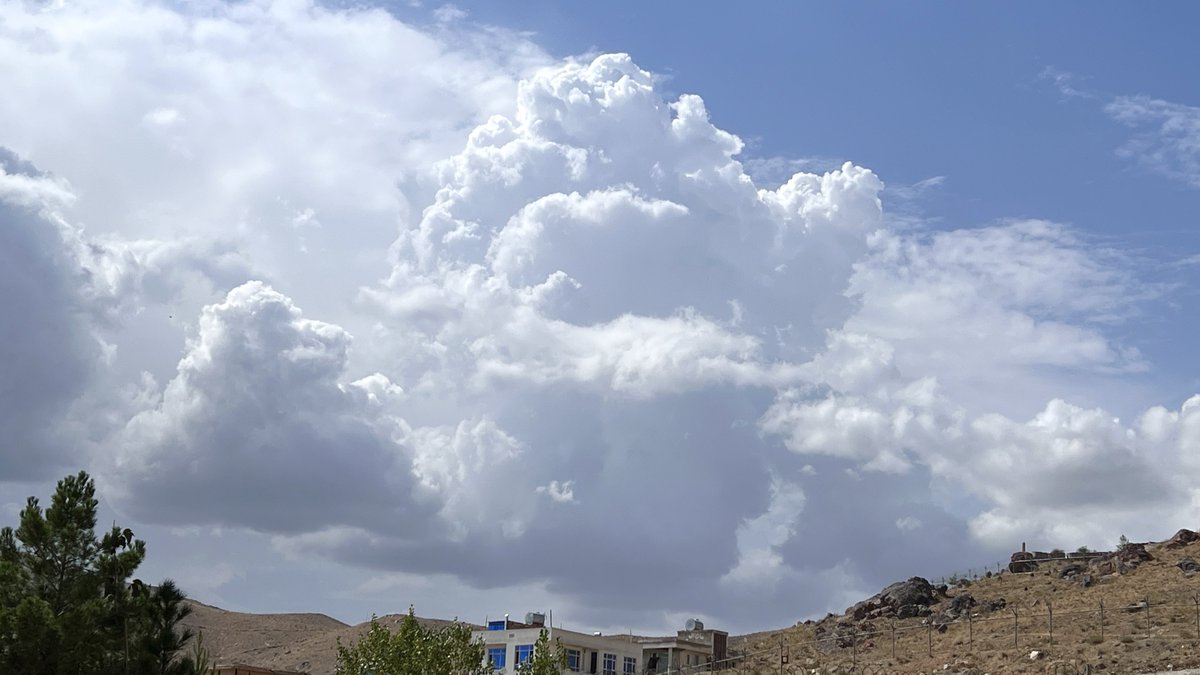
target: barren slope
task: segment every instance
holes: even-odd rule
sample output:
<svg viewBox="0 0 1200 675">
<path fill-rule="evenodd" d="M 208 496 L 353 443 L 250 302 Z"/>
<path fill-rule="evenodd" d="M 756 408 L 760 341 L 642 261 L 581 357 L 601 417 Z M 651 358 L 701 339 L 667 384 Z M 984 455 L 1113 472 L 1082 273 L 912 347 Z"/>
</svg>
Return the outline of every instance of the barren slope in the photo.
<svg viewBox="0 0 1200 675">
<path fill-rule="evenodd" d="M 257 614 L 233 612 L 192 601 L 193 613 L 184 623 L 194 630 L 203 632 L 205 646 L 211 651 L 211 661 L 215 664 L 243 664 L 281 670 L 304 672 L 314 675 L 332 675 L 336 658 L 336 646 L 339 638 L 344 645 L 358 640 L 366 633 L 370 622 L 348 625 L 322 614 Z M 376 619 L 390 630 L 396 630 L 403 615 L 393 614 Z M 445 620 L 417 618 L 425 626 L 444 626 L 453 623 Z"/>
<path fill-rule="evenodd" d="M 869 603 L 857 606 L 860 619 L 855 619 L 853 610 L 782 630 L 731 638 L 731 648 L 746 656 L 740 665 L 741 673 L 926 673 L 939 672 L 973 674 L 1021 672 L 1081 673 L 1085 672 L 1140 673 L 1200 666 L 1200 574 L 1188 575 L 1176 564 L 1185 559 L 1200 560 L 1200 542 L 1174 548 L 1148 543 L 1145 548 L 1153 558 L 1121 573 L 1100 574 L 1106 566 L 1089 567 L 1087 561 L 1066 559 L 1040 563 L 1033 573 L 1003 573 L 936 592 L 927 614 L 900 618 Z M 1067 565 L 1081 565 L 1085 570 L 1062 578 Z M 781 669 L 781 655 L 789 662 Z M 1104 604 L 1102 627 L 1100 602 Z"/>
</svg>

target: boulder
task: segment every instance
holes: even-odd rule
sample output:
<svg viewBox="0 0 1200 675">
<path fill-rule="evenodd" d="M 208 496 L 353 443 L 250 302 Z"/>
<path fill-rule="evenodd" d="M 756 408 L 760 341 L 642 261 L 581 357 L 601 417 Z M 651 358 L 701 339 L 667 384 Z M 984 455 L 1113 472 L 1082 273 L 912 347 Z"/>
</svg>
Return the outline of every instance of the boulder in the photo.
<svg viewBox="0 0 1200 675">
<path fill-rule="evenodd" d="M 1143 562 L 1153 560 L 1153 556 L 1147 552 L 1145 543 L 1130 543 L 1123 546 L 1111 555 L 1117 560 L 1135 566 Z"/>
<path fill-rule="evenodd" d="M 1200 539 L 1200 534 L 1194 531 L 1184 528 L 1175 533 L 1170 539 L 1164 542 L 1165 548 L 1170 549 L 1175 549 L 1184 547 Z"/>
<path fill-rule="evenodd" d="M 1088 568 L 1085 565 L 1077 563 L 1073 563 L 1064 566 L 1059 573 L 1059 579 L 1069 579 L 1075 576 L 1086 572 Z"/>
<path fill-rule="evenodd" d="M 977 604 L 974 598 L 969 594 L 963 594 L 955 596 L 951 601 L 947 613 L 952 617 L 962 617 L 969 613 L 970 609 Z"/>
<path fill-rule="evenodd" d="M 986 602 L 984 606 L 990 611 L 999 611 L 1006 608 L 1006 600 L 1003 598 L 997 598 Z"/>
<path fill-rule="evenodd" d="M 1114 552 L 1093 558 L 1089 562 L 1089 567 L 1093 573 L 1100 576 L 1112 574 L 1127 574 L 1135 570 L 1140 563 L 1153 560 L 1153 556 L 1146 550 L 1146 545 L 1142 543 L 1129 543 Z"/>
<path fill-rule="evenodd" d="M 883 617 L 907 618 L 917 616 L 926 616 L 930 614 L 929 607 L 937 602 L 935 589 L 924 578 L 915 577 L 889 585 L 878 594 L 847 609 L 846 613 L 856 621 L 860 621 Z"/>
<path fill-rule="evenodd" d="M 1181 560 L 1175 565 L 1183 571 L 1186 576 L 1191 576 L 1197 572 L 1200 572 L 1200 564 L 1189 558 Z"/>
</svg>

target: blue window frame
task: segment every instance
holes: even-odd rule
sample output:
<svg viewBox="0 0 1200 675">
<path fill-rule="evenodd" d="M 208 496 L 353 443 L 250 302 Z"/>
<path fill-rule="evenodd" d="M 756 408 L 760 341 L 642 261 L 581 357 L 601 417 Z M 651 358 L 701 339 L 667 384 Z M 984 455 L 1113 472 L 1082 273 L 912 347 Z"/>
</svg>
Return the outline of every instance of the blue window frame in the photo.
<svg viewBox="0 0 1200 675">
<path fill-rule="evenodd" d="M 603 666 L 602 675 L 617 675 L 616 666 L 616 654 L 605 653 L 603 656 Z"/>
<path fill-rule="evenodd" d="M 522 664 L 529 660 L 533 656 L 534 644 L 529 644 L 527 645 L 517 645 L 515 651 L 515 661 L 517 665 Z"/>
<path fill-rule="evenodd" d="M 489 661 L 496 670 L 499 670 L 504 668 L 506 664 L 506 647 L 504 646 L 488 648 L 487 652 Z"/>
<path fill-rule="evenodd" d="M 636 657 L 625 656 L 623 663 L 623 675 L 636 675 Z"/>
<path fill-rule="evenodd" d="M 501 631 L 506 629 L 506 620 L 497 620 L 493 621 L 489 621 L 487 625 L 487 630 L 492 631 Z"/>
<path fill-rule="evenodd" d="M 566 651 L 567 657 L 567 667 L 569 671 L 578 672 L 581 670 L 582 659 L 581 651 L 576 649 L 569 649 Z"/>
</svg>

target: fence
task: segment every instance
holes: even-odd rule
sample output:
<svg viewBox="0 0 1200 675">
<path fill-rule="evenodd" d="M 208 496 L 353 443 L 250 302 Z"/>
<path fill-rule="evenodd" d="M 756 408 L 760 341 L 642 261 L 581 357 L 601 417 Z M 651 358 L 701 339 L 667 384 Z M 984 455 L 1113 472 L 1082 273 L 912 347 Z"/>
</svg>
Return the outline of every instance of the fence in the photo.
<svg viewBox="0 0 1200 675">
<path fill-rule="evenodd" d="M 1039 555 L 1008 562 L 996 562 L 979 567 L 969 568 L 964 572 L 960 571 L 947 575 L 938 578 L 938 583 L 952 585 L 957 581 L 964 580 L 975 581 L 988 576 L 1002 573 L 1009 573 L 1011 563 L 1015 562 L 1019 565 L 1046 563 L 1054 563 L 1087 561 L 1094 558 L 1100 558 L 1113 555 L 1111 551 L 1089 551 L 1087 552 L 1060 552 L 1061 554 L 1042 553 Z"/>
<path fill-rule="evenodd" d="M 1092 672 L 1092 663 L 1101 664 L 1106 649 L 1154 647 L 1156 653 L 1176 652 L 1172 645 L 1188 645 L 1188 654 L 1178 653 L 1179 661 L 1200 661 L 1200 594 L 1192 587 L 1137 601 L 1098 600 L 1094 606 L 1056 609 L 1050 601 L 1038 607 L 1011 607 L 944 621 L 931 615 L 922 619 L 868 621 L 834 627 L 821 636 L 778 638 L 775 645 L 743 652 L 719 663 L 660 671 L 664 675 L 694 675 L 715 670 L 738 675 L 820 673 L 870 674 L 931 672 L 947 659 L 975 659 L 985 672 L 984 662 L 1020 663 L 1025 672 L 1044 672 L 1064 675 Z M 1009 669 L 996 664 L 990 672 Z"/>
</svg>

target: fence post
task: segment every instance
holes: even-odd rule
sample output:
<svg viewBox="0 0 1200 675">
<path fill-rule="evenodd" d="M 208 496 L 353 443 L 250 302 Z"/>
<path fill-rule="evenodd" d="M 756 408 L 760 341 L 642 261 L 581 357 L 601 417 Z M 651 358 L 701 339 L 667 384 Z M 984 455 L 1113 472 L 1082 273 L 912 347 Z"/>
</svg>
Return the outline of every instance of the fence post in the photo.
<svg viewBox="0 0 1200 675">
<path fill-rule="evenodd" d="M 1099 602 L 1100 633 L 1101 643 L 1104 639 L 1104 603 L 1102 598 Z"/>
<path fill-rule="evenodd" d="M 784 667 L 784 643 L 783 636 L 780 636 L 779 645 L 779 669 L 780 675 L 783 675 Z"/>
<path fill-rule="evenodd" d="M 1015 607 L 1012 611 L 1014 619 L 1014 648 L 1019 648 L 1018 639 L 1018 613 Z"/>
<path fill-rule="evenodd" d="M 896 633 L 895 620 L 894 617 L 891 621 L 891 655 L 894 660 L 896 657 Z M 1200 600 L 1197 601 L 1198 622 L 1200 622 Z"/>
<path fill-rule="evenodd" d="M 1146 631 L 1147 638 L 1151 638 L 1152 624 L 1151 607 L 1151 603 L 1147 595 L 1146 601 L 1146 622 L 1147 626 Z"/>
<path fill-rule="evenodd" d="M 1048 617 L 1049 637 L 1049 642 L 1052 646 L 1054 642 L 1053 637 L 1053 618 L 1052 603 L 1048 599 L 1047 604 Z"/>
<path fill-rule="evenodd" d="M 928 625 L 927 635 L 928 637 L 928 653 L 931 658 L 932 656 L 932 639 L 933 625 L 932 620 Z"/>
<path fill-rule="evenodd" d="M 1193 598 L 1196 608 L 1197 639 L 1200 639 L 1200 594 L 1195 594 Z"/>
<path fill-rule="evenodd" d="M 853 627 L 851 631 L 852 653 L 852 665 L 857 668 L 857 627 Z"/>
<path fill-rule="evenodd" d="M 969 650 L 973 650 L 973 617 L 971 613 L 969 607 L 967 613 L 969 629 Z"/>
</svg>

